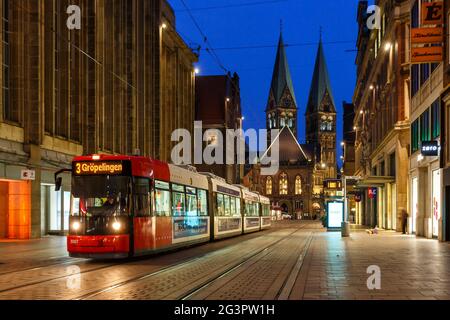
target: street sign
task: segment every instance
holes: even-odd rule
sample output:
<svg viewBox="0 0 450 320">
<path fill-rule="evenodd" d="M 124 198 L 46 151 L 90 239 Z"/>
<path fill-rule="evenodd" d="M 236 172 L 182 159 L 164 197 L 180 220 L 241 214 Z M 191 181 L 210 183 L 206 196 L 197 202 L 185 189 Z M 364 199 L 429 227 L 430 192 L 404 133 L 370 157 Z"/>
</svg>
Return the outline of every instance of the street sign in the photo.
<svg viewBox="0 0 450 320">
<path fill-rule="evenodd" d="M 22 170 L 21 173 L 21 179 L 24 180 L 34 181 L 35 179 L 35 170 Z"/>
<path fill-rule="evenodd" d="M 413 28 L 411 31 L 411 43 L 414 44 L 423 44 L 442 43 L 444 39 L 444 32 L 443 28 L 439 27 L 435 27 L 433 28 Z"/>
<path fill-rule="evenodd" d="M 441 46 L 433 46 L 429 47 L 417 47 L 411 48 L 411 63 L 415 64 L 422 63 L 438 63 L 443 61 L 443 47 Z"/>
<path fill-rule="evenodd" d="M 426 3 L 422 1 L 421 7 L 422 9 L 421 15 L 422 17 L 422 25 L 442 25 L 444 22 L 444 5 L 443 1 L 439 1 L 431 2 Z"/>
<path fill-rule="evenodd" d="M 422 141 L 421 146 L 421 154 L 424 156 L 438 156 L 439 154 L 439 145 L 437 141 Z"/>
</svg>

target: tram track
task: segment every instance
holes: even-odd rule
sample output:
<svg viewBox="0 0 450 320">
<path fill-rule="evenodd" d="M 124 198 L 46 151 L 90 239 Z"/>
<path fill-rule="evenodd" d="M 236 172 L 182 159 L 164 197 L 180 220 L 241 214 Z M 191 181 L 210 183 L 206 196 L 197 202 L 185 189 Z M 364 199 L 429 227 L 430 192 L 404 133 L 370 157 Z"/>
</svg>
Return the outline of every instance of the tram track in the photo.
<svg viewBox="0 0 450 320">
<path fill-rule="evenodd" d="M 229 274 L 238 269 L 252 259 L 268 251 L 273 247 L 285 240 L 290 238 L 294 234 L 305 229 L 306 225 L 291 232 L 276 241 L 264 246 L 263 248 L 259 249 L 254 252 L 249 254 L 244 258 L 232 264 L 220 273 L 209 278 L 204 282 L 179 296 L 173 298 L 176 300 L 186 300 L 191 296 L 211 283 Z M 215 253 L 213 252 L 204 256 L 195 258 L 182 263 L 178 263 L 148 274 L 130 279 L 106 288 L 100 289 L 76 298 L 75 300 L 85 300 L 94 299 L 99 296 L 131 284 L 142 282 L 148 279 L 171 271 L 175 268 L 178 268 L 192 264 L 203 259 L 208 258 L 209 255 Z"/>
<path fill-rule="evenodd" d="M 95 291 L 73 299 L 74 300 L 88 300 L 122 287 L 145 280 L 152 277 L 155 277 L 166 272 L 170 272 L 173 268 L 179 268 L 196 262 L 206 258 L 216 252 L 212 252 L 206 254 L 202 256 L 198 256 L 192 259 L 185 261 L 181 263 L 176 263 L 154 272 L 141 276 L 126 280 L 120 283 L 106 288 L 100 289 Z M 295 230 L 279 240 L 265 247 L 252 255 L 252 257 L 266 250 L 273 245 L 288 237 L 299 230 Z M 233 265 L 228 272 L 237 267 L 236 265 Z M 243 259 L 245 260 L 238 264 L 244 263 L 249 259 Z M 181 300 L 181 296 L 178 300 Z"/>
<path fill-rule="evenodd" d="M 0 272 L 0 278 L 3 276 L 11 275 L 12 274 L 25 272 L 42 270 L 46 268 L 56 267 L 57 266 L 76 263 L 79 262 L 88 262 L 84 259 L 76 259 L 76 261 L 68 256 L 61 256 L 63 257 L 58 257 L 57 259 L 61 258 L 65 258 L 69 259 L 66 261 L 55 263 L 41 265 L 37 265 L 32 267 L 22 268 L 24 269 L 18 269 L 11 271 Z"/>
<path fill-rule="evenodd" d="M 268 250 L 273 250 L 284 241 L 288 240 L 290 237 L 299 232 L 304 232 L 305 227 L 300 229 L 261 250 L 250 256 L 240 263 L 228 269 L 225 273 L 209 279 L 183 296 L 178 298 L 178 300 L 190 300 L 203 291 L 213 285 L 220 280 L 234 273 L 238 275 L 245 270 L 244 265 L 251 264 L 259 262 L 263 257 L 269 254 Z M 292 268 L 275 297 L 274 300 L 285 300 L 287 294 L 287 298 L 292 290 L 292 289 L 301 267 L 298 269 L 298 261 L 303 261 L 303 258 L 308 250 L 313 238 L 313 233 L 310 233 L 305 241 L 305 245 L 296 263 Z M 240 269 L 243 269 L 239 272 L 236 272 Z"/>
<path fill-rule="evenodd" d="M 215 252 L 216 250 L 209 252 L 179 261 L 149 274 L 140 275 L 111 286 L 104 287 L 103 289 L 95 290 L 87 294 L 74 299 L 75 300 L 80 300 L 85 296 L 89 296 L 93 293 L 100 292 L 110 289 L 110 288 L 119 286 L 155 275 L 165 271 L 171 268 L 178 267 L 187 263 L 191 263 Z M 27 282 L 20 285 L 14 285 L 8 288 L 0 289 L 0 294 L 6 294 L 22 289 L 30 287 L 30 288 L 59 280 L 68 279 L 74 276 L 74 274 L 66 274 L 59 276 L 52 276 L 48 278 L 36 281 Z M 60 263 L 48 265 L 29 268 L 22 270 L 18 270 L 7 272 L 0 274 L 0 288 L 1 284 L 2 276 L 9 276 L 12 274 L 22 274 L 26 272 L 44 270 L 49 268 L 66 265 L 80 266 L 80 264 L 87 265 L 93 262 L 92 260 L 78 259 L 75 261 L 67 261 Z M 141 260 L 151 262 L 152 255 L 147 257 L 139 257 L 121 261 L 117 263 L 110 264 L 95 268 L 93 268 L 79 272 L 75 275 L 84 275 L 110 269 L 123 265 L 132 265 Z M 178 250 L 171 253 L 179 252 L 183 252 L 184 250 Z M 162 254 L 156 256 L 163 257 L 166 255 Z M 254 239 L 253 237 L 245 241 Z M 268 231 L 270 233 L 275 231 Z M 196 246 L 199 248 L 203 246 Z M 11 281 L 12 284 L 15 281 Z"/>
<path fill-rule="evenodd" d="M 240 247 L 240 245 L 249 241 L 258 239 L 263 237 L 255 237 L 235 244 L 210 251 L 203 254 L 198 254 L 194 256 L 179 260 L 164 267 L 148 273 L 140 272 L 138 276 L 129 278 L 103 287 L 92 290 L 88 289 L 84 294 L 72 296 L 68 295 L 66 299 L 81 300 L 95 299 L 100 296 L 121 288 L 131 284 L 139 284 L 144 282 L 150 278 L 170 272 L 177 269 L 182 269 L 205 261 L 210 257 L 217 257 L 217 252 L 223 249 L 227 250 L 228 254 L 234 250 L 234 248 L 246 251 L 245 247 Z M 286 229 L 274 229 L 264 236 L 276 235 L 280 235 L 281 231 L 287 231 L 281 238 L 267 244 L 253 252 L 249 247 L 250 251 L 242 258 L 232 264 L 219 274 L 214 275 L 190 290 L 179 295 L 175 299 L 182 299 L 186 300 L 197 292 L 208 286 L 212 283 L 237 270 L 250 260 L 255 259 L 264 252 L 268 252 L 279 243 L 289 238 L 296 233 L 304 230 L 309 229 L 308 225 L 303 225 L 291 232 L 290 228 Z M 52 282 L 57 283 L 74 276 L 66 274 L 59 276 L 25 283 L 21 285 L 15 285 L 4 289 L 0 289 L 1 294 L 8 294 L 13 293 L 14 296 L 21 295 L 19 292 L 24 292 L 25 289 L 32 291 L 39 288 L 45 288 L 50 287 Z M 95 274 L 99 272 L 103 273 L 110 269 L 108 272 L 115 272 L 114 268 L 123 265 L 132 264 L 137 261 L 133 259 L 121 262 L 81 271 L 79 274 L 85 276 L 92 274 L 91 278 L 95 278 Z M 37 267 L 28 269 L 28 271 L 36 271 L 43 270 L 60 265 L 70 265 L 89 264 L 91 260 L 85 260 L 81 261 L 68 261 L 57 264 Z M 144 265 L 136 265 L 136 267 L 143 269 Z M 18 270 L 14 272 L 20 274 L 24 270 Z M 293 281 L 286 280 L 289 284 Z M 153 267 L 150 263 L 147 267 Z"/>
</svg>

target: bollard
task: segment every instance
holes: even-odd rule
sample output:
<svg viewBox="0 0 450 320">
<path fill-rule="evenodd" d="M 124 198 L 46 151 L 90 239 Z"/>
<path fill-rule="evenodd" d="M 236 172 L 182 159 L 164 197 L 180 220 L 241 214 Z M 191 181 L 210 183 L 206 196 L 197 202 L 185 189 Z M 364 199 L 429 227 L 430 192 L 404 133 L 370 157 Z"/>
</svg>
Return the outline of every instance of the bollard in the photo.
<svg viewBox="0 0 450 320">
<path fill-rule="evenodd" d="M 341 227 L 341 233 L 342 237 L 350 237 L 350 223 L 348 222 L 342 222 Z"/>
</svg>

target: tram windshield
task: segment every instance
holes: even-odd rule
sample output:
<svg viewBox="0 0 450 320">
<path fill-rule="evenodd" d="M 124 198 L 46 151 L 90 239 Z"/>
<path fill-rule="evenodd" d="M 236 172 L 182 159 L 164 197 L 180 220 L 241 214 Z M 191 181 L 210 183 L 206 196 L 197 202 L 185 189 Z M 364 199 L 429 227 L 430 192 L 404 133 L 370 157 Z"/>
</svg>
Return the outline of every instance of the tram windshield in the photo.
<svg viewBox="0 0 450 320">
<path fill-rule="evenodd" d="M 71 212 L 72 216 L 85 216 L 89 217 L 96 216 L 102 216 L 106 217 L 128 215 L 130 211 L 130 188 L 131 178 L 123 176 L 74 176 L 72 186 L 72 207 Z"/>
</svg>

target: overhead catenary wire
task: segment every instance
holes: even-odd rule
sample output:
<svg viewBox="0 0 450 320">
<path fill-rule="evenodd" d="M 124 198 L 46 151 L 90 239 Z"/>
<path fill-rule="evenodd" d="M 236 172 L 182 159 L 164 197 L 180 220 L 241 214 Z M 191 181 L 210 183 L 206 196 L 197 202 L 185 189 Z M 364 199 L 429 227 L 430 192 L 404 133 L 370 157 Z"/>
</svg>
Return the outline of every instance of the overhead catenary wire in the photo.
<svg viewBox="0 0 450 320">
<path fill-rule="evenodd" d="M 222 9 L 237 8 L 246 7 L 259 6 L 269 4 L 273 4 L 277 3 L 286 2 L 290 0 L 267 0 L 265 1 L 258 1 L 243 3 L 237 4 L 221 5 L 205 7 L 191 8 L 190 7 L 190 11 L 200 11 L 215 10 Z M 185 9 L 176 9 L 173 11 L 180 12 L 185 12 L 189 10 Z"/>
</svg>

